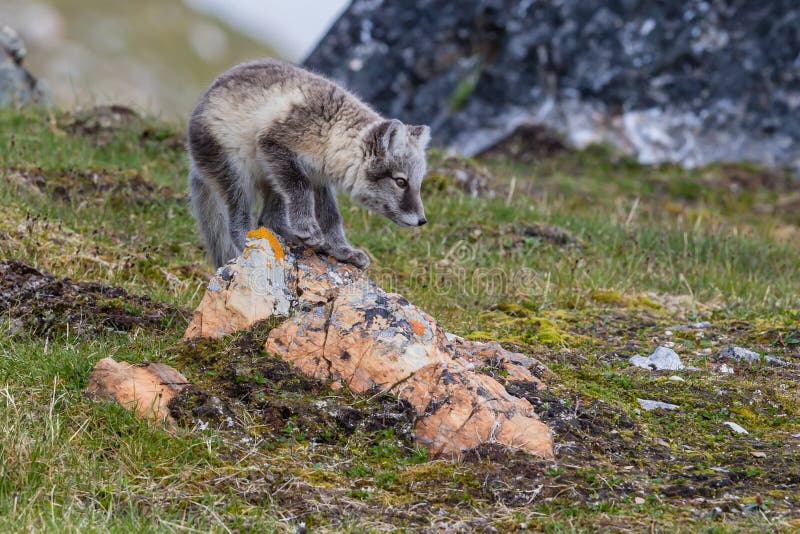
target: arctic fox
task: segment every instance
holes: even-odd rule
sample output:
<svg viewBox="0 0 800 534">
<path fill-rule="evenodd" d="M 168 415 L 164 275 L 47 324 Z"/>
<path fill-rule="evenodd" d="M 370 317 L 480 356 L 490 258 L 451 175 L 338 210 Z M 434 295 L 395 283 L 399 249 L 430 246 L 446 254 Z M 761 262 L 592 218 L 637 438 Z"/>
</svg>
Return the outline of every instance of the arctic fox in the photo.
<svg viewBox="0 0 800 534">
<path fill-rule="evenodd" d="M 334 82 L 287 63 L 269 59 L 239 65 L 218 77 L 207 90 L 191 115 L 188 127 L 189 185 L 192 207 L 212 261 L 217 268 L 242 252 L 247 232 L 253 228 L 253 219 L 260 202 L 261 210 L 257 222 L 284 237 L 363 268 L 370 262 L 366 253 L 350 245 L 345 237 L 335 195 L 337 189 L 349 194 L 356 203 L 385 216 L 400 226 L 420 226 L 427 223 L 420 195 L 421 183 L 426 170 L 425 150 L 430 139 L 429 126 L 411 126 L 394 119 L 385 119 Z"/>
</svg>

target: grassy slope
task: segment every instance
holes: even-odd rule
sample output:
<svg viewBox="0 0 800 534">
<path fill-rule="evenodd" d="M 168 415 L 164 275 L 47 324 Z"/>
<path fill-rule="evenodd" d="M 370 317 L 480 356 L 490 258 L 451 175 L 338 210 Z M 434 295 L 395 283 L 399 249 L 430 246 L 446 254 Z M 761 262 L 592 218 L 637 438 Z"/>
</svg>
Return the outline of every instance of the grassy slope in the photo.
<svg viewBox="0 0 800 534">
<path fill-rule="evenodd" d="M 713 371 L 720 348 L 735 343 L 800 364 L 800 252 L 796 193 L 778 177 L 754 168 L 717 166 L 688 172 L 671 166 L 650 168 L 595 150 L 554 156 L 531 168 L 499 160 L 486 162 L 498 193 L 492 200 L 474 199 L 453 189 L 449 175 L 433 172 L 425 197 L 430 223 L 423 229 L 401 230 L 342 201 L 350 240 L 370 251 L 374 276 L 436 316 L 451 331 L 474 338 L 499 340 L 542 359 L 560 378 L 539 405 L 560 446 L 558 466 L 523 458 L 419 462 L 416 453 L 376 434 L 327 446 L 298 434 L 241 449 L 216 431 L 169 433 L 141 422 L 114 405 L 93 403 L 81 394 L 90 368 L 102 356 L 175 362 L 185 320 L 177 319 L 164 330 L 121 334 L 111 331 L 86 338 L 64 331 L 47 335 L 22 332 L 0 340 L 0 531 L 52 528 L 75 530 L 290 529 L 300 521 L 321 528 L 382 529 L 399 522 L 414 527 L 432 524 L 505 530 L 526 527 L 554 531 L 613 528 L 790 530 L 799 526 L 800 407 L 796 368 L 737 365 L 732 377 Z M 184 196 L 185 163 L 179 139 L 167 125 L 130 123 L 106 141 L 63 131 L 66 118 L 31 111 L 0 113 L 0 258 L 19 258 L 62 276 L 114 284 L 188 310 L 198 303 L 209 268 L 205 265 Z M 683 382 L 628 367 L 627 358 L 635 352 L 647 354 L 662 343 L 673 343 L 685 362 L 701 370 L 681 373 Z M 534 223 L 560 226 L 576 240 L 562 245 L 524 229 Z M 679 403 L 681 411 L 639 413 L 636 397 Z M 279 489 L 257 500 L 244 487 L 279 476 Z M 709 330 L 674 330 L 673 326 L 696 320 L 712 321 Z M 739 421 L 751 434 L 734 437 L 723 422 Z M 46 178 L 41 191 L 26 184 L 38 176 Z"/>
</svg>

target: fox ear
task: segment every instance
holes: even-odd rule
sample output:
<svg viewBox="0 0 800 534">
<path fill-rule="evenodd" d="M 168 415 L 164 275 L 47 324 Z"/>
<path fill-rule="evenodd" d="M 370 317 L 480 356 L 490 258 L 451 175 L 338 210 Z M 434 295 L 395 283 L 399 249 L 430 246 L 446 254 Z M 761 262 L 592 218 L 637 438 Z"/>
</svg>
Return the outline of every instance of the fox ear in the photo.
<svg viewBox="0 0 800 534">
<path fill-rule="evenodd" d="M 373 150 L 377 153 L 383 155 L 402 152 L 405 146 L 407 135 L 407 129 L 405 124 L 398 120 L 394 119 L 382 121 L 374 127 L 372 136 L 374 145 Z"/>
<path fill-rule="evenodd" d="M 408 129 L 410 137 L 415 138 L 417 143 L 420 148 L 425 149 L 428 145 L 430 141 L 431 137 L 430 132 L 430 127 L 426 125 L 409 125 Z"/>
<path fill-rule="evenodd" d="M 388 123 L 381 139 L 381 144 L 384 152 L 388 154 L 401 152 L 404 147 L 407 133 L 405 124 L 396 119 L 393 119 L 385 122 Z"/>
</svg>

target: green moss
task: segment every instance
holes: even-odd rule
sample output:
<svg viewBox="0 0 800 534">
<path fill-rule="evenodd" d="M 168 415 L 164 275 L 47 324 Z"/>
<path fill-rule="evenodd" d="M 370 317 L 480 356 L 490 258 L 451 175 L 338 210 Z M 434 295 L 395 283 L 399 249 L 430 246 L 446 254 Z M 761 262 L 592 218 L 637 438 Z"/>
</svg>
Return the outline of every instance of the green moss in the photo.
<svg viewBox="0 0 800 534">
<path fill-rule="evenodd" d="M 598 290 L 591 293 L 591 298 L 597 302 L 615 304 L 623 304 L 627 301 L 622 295 L 619 291 L 613 290 Z"/>
</svg>

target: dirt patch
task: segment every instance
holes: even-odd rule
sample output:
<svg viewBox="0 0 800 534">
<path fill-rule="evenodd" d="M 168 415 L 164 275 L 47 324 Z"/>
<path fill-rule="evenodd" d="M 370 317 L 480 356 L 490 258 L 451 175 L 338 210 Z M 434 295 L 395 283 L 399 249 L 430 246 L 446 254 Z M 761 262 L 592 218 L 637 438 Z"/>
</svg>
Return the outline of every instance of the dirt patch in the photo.
<svg viewBox="0 0 800 534">
<path fill-rule="evenodd" d="M 498 179 L 485 168 L 473 160 L 454 157 L 446 157 L 438 160 L 433 157 L 427 175 L 423 183 L 423 193 L 461 191 L 473 197 L 484 197 L 491 198 L 507 190 L 507 184 Z"/>
<path fill-rule="evenodd" d="M 567 230 L 561 227 L 553 225 L 540 223 L 525 225 L 519 229 L 519 233 L 523 236 L 537 238 L 550 243 L 561 246 L 572 245 L 583 246 L 583 244 Z"/>
<path fill-rule="evenodd" d="M 581 240 L 571 232 L 563 227 L 543 222 L 526 224 L 506 225 L 496 227 L 485 225 L 462 225 L 447 236 L 449 238 L 455 238 L 464 242 L 503 251 L 504 254 L 512 254 L 546 245 L 565 247 L 583 248 L 585 246 Z"/>
<path fill-rule="evenodd" d="M 179 420 L 189 421 L 198 419 L 198 413 L 220 413 L 214 407 L 219 401 L 210 400 L 210 396 L 217 396 L 223 404 L 246 413 L 246 419 L 254 423 L 262 437 L 283 441 L 290 439 L 318 443 L 341 444 L 356 432 L 363 436 L 389 430 L 409 448 L 413 449 L 413 427 L 416 417 L 410 405 L 391 396 L 377 392 L 373 395 L 357 396 L 344 391 L 334 391 L 325 383 L 311 379 L 304 375 L 292 364 L 265 352 L 263 347 L 270 329 L 276 325 L 269 321 L 233 338 L 189 340 L 174 349 L 172 356 L 181 370 L 187 373 L 189 379 L 209 393 L 205 396 L 190 391 L 173 405 L 173 415 Z"/>
<path fill-rule="evenodd" d="M 521 164 L 534 164 L 543 159 L 566 152 L 568 148 L 561 137 L 553 130 L 541 125 L 526 124 L 519 127 L 511 134 L 504 139 L 484 150 L 480 155 L 487 158 L 508 160 Z"/>
<path fill-rule="evenodd" d="M 728 189 L 732 191 L 741 190 L 753 190 L 764 189 L 772 191 L 787 191 L 796 190 L 799 184 L 797 178 L 790 172 L 785 170 L 748 166 L 743 164 L 725 163 L 716 168 L 712 168 L 704 177 L 705 181 L 713 187 Z"/>
<path fill-rule="evenodd" d="M 166 331 L 175 320 L 185 322 L 188 315 L 185 311 L 152 300 L 145 296 L 132 295 L 122 288 L 89 282 L 74 282 L 68 278 L 61 279 L 20 261 L 10 260 L 0 263 L 0 310 L 6 320 L 0 323 L 0 329 L 9 334 L 28 332 L 39 336 L 59 334 L 68 329 L 71 334 L 88 335 L 101 331 L 125 332 L 141 329 L 152 331 Z"/>
<path fill-rule="evenodd" d="M 173 150 L 181 150 L 184 145 L 184 137 L 166 129 L 154 128 L 149 121 L 142 118 L 137 112 L 126 106 L 120 105 L 104 105 L 76 111 L 65 114 L 58 120 L 58 127 L 62 129 L 69 134 L 91 138 L 96 146 L 102 147 L 109 144 L 122 136 L 129 137 L 133 133 L 143 142 L 153 142 Z"/>
<path fill-rule="evenodd" d="M 60 202 L 85 202 L 89 201 L 100 204 L 109 204 L 113 206 L 124 207 L 132 202 L 150 202 L 158 199 L 179 200 L 184 198 L 184 194 L 177 192 L 166 186 L 160 186 L 137 171 L 110 171 L 103 169 L 68 168 L 62 171 L 46 171 L 37 167 L 19 167 L 6 170 L 3 176 L 7 182 L 24 188 L 36 194 L 43 194 Z"/>
</svg>

